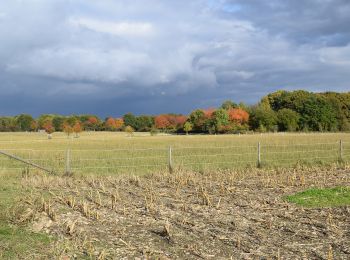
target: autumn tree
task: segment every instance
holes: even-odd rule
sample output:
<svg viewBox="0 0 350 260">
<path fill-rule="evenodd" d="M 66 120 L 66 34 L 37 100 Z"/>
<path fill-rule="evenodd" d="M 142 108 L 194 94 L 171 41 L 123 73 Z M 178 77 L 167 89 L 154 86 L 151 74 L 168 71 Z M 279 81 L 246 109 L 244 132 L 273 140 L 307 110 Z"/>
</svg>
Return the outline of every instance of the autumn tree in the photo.
<svg viewBox="0 0 350 260">
<path fill-rule="evenodd" d="M 176 124 L 178 129 L 184 128 L 183 127 L 185 123 L 186 123 L 188 118 L 186 118 L 188 117 L 183 115 L 180 115 L 176 116 Z"/>
<path fill-rule="evenodd" d="M 63 125 L 62 130 L 63 128 L 63 132 L 67 135 L 68 138 L 73 132 L 73 129 L 71 125 L 67 122 L 64 122 Z"/>
<path fill-rule="evenodd" d="M 121 130 L 124 126 L 124 120 L 122 118 L 119 118 L 115 119 L 115 126 L 117 130 Z"/>
<path fill-rule="evenodd" d="M 205 109 L 203 110 L 204 116 L 207 118 L 205 119 L 210 119 L 212 118 L 214 113 L 216 110 L 215 108 L 207 108 L 209 109 Z"/>
<path fill-rule="evenodd" d="M 55 130 L 52 124 L 52 121 L 48 121 L 50 120 L 46 121 L 47 122 L 43 123 L 43 127 L 46 132 L 48 135 L 48 139 L 51 139 L 52 138 L 52 134 Z"/>
<path fill-rule="evenodd" d="M 83 128 L 80 122 L 78 121 L 74 124 L 73 129 L 74 134 L 75 132 L 75 137 L 78 138 L 80 133 L 83 131 Z"/>
<path fill-rule="evenodd" d="M 84 122 L 84 127 L 86 130 L 90 130 L 95 131 L 97 130 L 100 124 L 100 120 L 97 117 L 93 116 L 89 116 Z"/>
<path fill-rule="evenodd" d="M 244 110 L 240 108 L 233 108 L 228 110 L 229 120 L 241 124 L 247 123 L 249 120 L 249 113 Z"/>
<path fill-rule="evenodd" d="M 155 126 L 157 129 L 161 129 L 163 130 L 168 129 L 171 124 L 168 117 L 165 115 L 159 115 L 155 117 Z"/>
<path fill-rule="evenodd" d="M 105 121 L 105 126 L 107 130 L 111 131 L 115 131 L 117 128 L 116 122 L 114 118 L 110 117 Z"/>
</svg>

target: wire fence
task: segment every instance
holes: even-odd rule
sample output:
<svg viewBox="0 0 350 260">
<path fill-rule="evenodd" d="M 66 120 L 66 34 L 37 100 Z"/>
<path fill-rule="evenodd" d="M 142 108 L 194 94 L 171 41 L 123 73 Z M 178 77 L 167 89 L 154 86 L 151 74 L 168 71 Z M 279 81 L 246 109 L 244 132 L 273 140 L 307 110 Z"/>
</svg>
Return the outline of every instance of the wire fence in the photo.
<svg viewBox="0 0 350 260">
<path fill-rule="evenodd" d="M 299 165 L 329 164 L 338 162 L 342 162 L 346 163 L 350 162 L 350 142 L 340 142 L 300 144 L 282 144 L 280 145 L 262 144 L 239 146 L 222 146 L 172 147 L 129 149 L 46 149 L 6 149 L 1 151 L 16 158 L 20 158 L 22 161 L 2 155 L 0 155 L 0 170 L 10 171 L 23 169 L 27 167 L 36 167 L 32 165 L 27 165 L 24 161 L 40 166 L 53 172 L 64 173 L 96 173 L 103 174 L 149 172 L 179 169 L 200 170 L 231 169 L 246 167 L 285 167 Z"/>
</svg>

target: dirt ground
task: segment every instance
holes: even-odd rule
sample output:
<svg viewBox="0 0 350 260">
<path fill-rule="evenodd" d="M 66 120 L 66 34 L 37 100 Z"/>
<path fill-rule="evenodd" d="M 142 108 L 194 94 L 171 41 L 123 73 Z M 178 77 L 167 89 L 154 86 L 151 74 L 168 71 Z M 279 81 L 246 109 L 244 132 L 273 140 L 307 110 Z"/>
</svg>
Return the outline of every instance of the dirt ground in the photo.
<svg viewBox="0 0 350 260">
<path fill-rule="evenodd" d="M 49 177 L 41 175 L 24 174 L 22 182 L 23 188 L 31 191 L 31 195 L 22 199 L 14 209 L 14 220 L 17 224 L 24 223 L 37 232 L 46 232 L 56 238 L 52 246 L 45 254 L 65 259 L 77 258 L 116 259 L 124 258 L 129 259 L 350 259 L 350 206 L 335 208 L 313 209 L 304 208 L 285 202 L 284 196 L 313 187 L 350 186 L 350 169 L 309 169 L 300 169 L 290 170 L 260 170 L 254 169 L 237 172 L 227 171 L 207 173 L 200 173 L 177 171 L 172 174 L 159 173 L 144 176 L 92 177 Z"/>
</svg>

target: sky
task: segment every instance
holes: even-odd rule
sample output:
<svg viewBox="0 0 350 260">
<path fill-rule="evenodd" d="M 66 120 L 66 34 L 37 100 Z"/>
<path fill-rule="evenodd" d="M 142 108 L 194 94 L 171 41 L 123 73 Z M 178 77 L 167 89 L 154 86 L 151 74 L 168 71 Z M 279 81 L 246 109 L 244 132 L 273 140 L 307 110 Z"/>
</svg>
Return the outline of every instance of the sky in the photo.
<svg viewBox="0 0 350 260">
<path fill-rule="evenodd" d="M 350 0 L 190 0 L 46 0 L 2 0 L 0 4 L 0 115 L 13 115 L 21 113 L 29 113 L 35 116 L 45 113 L 74 114 L 96 114 L 102 117 L 111 116 L 120 116 L 128 112 L 138 114 L 187 113 L 196 108 L 217 107 L 225 100 L 255 104 L 266 94 L 281 89 L 287 90 L 304 89 L 310 91 L 350 91 Z"/>
</svg>

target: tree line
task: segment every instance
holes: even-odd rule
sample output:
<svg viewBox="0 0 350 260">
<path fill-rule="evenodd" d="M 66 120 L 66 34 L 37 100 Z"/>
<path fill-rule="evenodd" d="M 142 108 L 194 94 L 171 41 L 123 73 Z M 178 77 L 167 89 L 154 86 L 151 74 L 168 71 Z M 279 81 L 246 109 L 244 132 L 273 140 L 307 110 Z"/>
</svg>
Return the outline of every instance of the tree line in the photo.
<svg viewBox="0 0 350 260">
<path fill-rule="evenodd" d="M 249 131 L 265 132 L 290 131 L 350 131 L 350 92 L 344 93 L 329 92 L 319 93 L 308 92 L 303 90 L 293 91 L 280 90 L 263 97 L 258 104 L 248 105 L 241 103 L 237 104 L 229 100 L 224 102 L 219 108 L 199 109 L 192 111 L 189 115 L 173 114 L 147 115 L 136 115 L 129 113 L 120 118 L 108 117 L 102 120 L 97 115 L 78 115 L 66 116 L 50 114 L 45 114 L 35 118 L 27 114 L 22 114 L 12 117 L 0 117 L 0 132 L 33 131 L 43 130 L 50 134 L 56 131 L 62 131 L 68 134 L 74 133 L 78 136 L 81 131 L 124 131 L 129 132 L 138 131 L 142 132 L 147 131 L 153 133 L 161 132 L 178 133 L 207 133 L 211 134 L 222 133 L 245 133 Z"/>
</svg>

